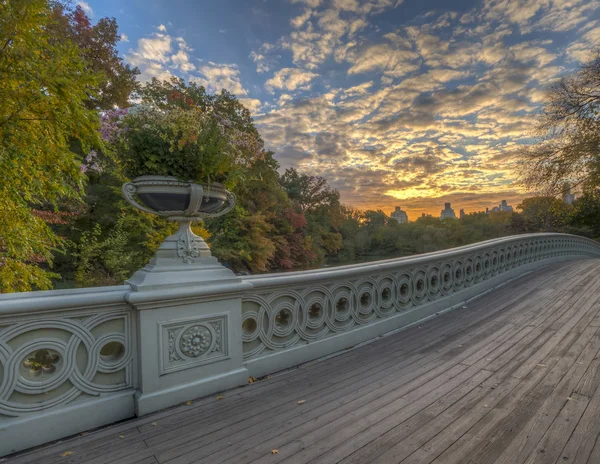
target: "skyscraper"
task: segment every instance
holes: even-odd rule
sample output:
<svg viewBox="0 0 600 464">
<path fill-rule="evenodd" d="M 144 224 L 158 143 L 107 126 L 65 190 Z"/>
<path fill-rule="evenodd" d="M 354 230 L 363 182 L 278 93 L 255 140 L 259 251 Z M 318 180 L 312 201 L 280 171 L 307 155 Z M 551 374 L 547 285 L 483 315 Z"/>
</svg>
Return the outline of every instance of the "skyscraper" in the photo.
<svg viewBox="0 0 600 464">
<path fill-rule="evenodd" d="M 390 216 L 391 218 L 396 220 L 400 224 L 409 222 L 408 217 L 406 212 L 402 210 L 400 206 L 396 206 L 394 211 Z"/>
<path fill-rule="evenodd" d="M 451 204 L 452 203 L 449 202 L 445 203 L 445 208 L 441 212 L 440 220 L 441 219 L 450 218 L 456 219 L 455 211 L 451 208 Z"/>
</svg>

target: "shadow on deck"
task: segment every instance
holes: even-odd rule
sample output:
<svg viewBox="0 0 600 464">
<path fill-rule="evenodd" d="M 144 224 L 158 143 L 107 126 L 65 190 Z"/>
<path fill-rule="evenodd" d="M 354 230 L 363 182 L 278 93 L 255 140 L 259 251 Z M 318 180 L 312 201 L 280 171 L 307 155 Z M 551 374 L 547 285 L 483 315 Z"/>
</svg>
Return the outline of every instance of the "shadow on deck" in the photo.
<svg viewBox="0 0 600 464">
<path fill-rule="evenodd" d="M 463 307 L 364 346 L 234 390 L 115 425 L 10 457 L 5 462 L 34 464 L 69 463 L 149 464 L 154 463 L 345 463 L 500 463 L 509 464 L 543 462 L 600 463 L 600 357 L 600 259 L 591 259 L 550 266 L 526 276 Z"/>
</svg>

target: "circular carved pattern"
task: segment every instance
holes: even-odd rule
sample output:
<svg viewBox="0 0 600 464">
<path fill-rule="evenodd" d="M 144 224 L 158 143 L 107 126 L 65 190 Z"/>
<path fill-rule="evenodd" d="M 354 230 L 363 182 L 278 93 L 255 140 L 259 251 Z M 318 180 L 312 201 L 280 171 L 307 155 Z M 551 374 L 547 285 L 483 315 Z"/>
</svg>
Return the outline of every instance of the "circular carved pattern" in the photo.
<svg viewBox="0 0 600 464">
<path fill-rule="evenodd" d="M 243 320 L 242 324 L 242 328 L 244 335 L 249 336 L 251 337 L 257 330 L 258 326 L 255 318 L 247 318 Z"/>
<path fill-rule="evenodd" d="M 403 273 L 396 279 L 397 299 L 397 303 L 400 309 L 403 310 L 408 309 L 412 304 L 412 276 L 407 273 Z"/>
<path fill-rule="evenodd" d="M 385 318 L 392 317 L 399 312 L 413 310 L 434 300 L 462 291 L 471 286 L 526 264 L 565 254 L 572 255 L 590 253 L 600 255 L 600 247 L 594 247 L 590 243 L 568 238 L 529 238 L 503 239 L 501 244 L 484 245 L 471 253 L 467 250 L 445 262 L 437 262 L 444 253 L 438 253 L 425 263 L 421 259 L 418 267 L 408 261 L 400 260 L 396 269 L 386 263 L 382 268 L 390 271 L 377 271 L 373 275 L 358 277 L 349 276 L 347 280 L 330 280 L 321 285 L 307 284 L 305 288 L 267 290 L 259 295 L 250 293 L 243 301 L 253 301 L 259 306 L 254 310 L 244 310 L 242 327 L 245 359 L 260 355 L 264 350 L 280 350 L 302 343 L 308 343 Z"/>
<path fill-rule="evenodd" d="M 212 335 L 209 329 L 201 325 L 195 325 L 186 330 L 181 337 L 180 344 L 180 350 L 185 356 L 192 357 L 197 357 L 205 353 L 209 348 L 212 342 Z"/>
<path fill-rule="evenodd" d="M 427 297 L 427 273 L 423 270 L 418 270 L 413 277 L 413 301 L 418 304 L 425 300 Z"/>
<path fill-rule="evenodd" d="M 115 364 L 119 362 L 125 355 L 125 348 L 122 342 L 116 341 L 110 341 L 104 344 L 100 350 L 100 356 L 103 362 L 109 364 Z"/>
<path fill-rule="evenodd" d="M 434 299 L 438 297 L 440 293 L 442 285 L 441 284 L 440 272 L 440 268 L 436 266 L 432 266 L 427 272 L 428 286 L 427 292 L 430 298 Z"/>
<path fill-rule="evenodd" d="M 451 293 L 453 286 L 453 268 L 450 263 L 446 263 L 441 267 L 440 274 L 442 291 L 445 295 Z"/>
<path fill-rule="evenodd" d="M 309 321 L 317 321 L 321 319 L 323 313 L 323 309 L 321 305 L 319 303 L 315 303 L 310 306 L 310 307 L 308 311 L 308 317 Z"/>
<path fill-rule="evenodd" d="M 47 377 L 55 373 L 58 365 L 61 359 L 59 353 L 54 350 L 42 349 L 29 354 L 22 364 L 26 371 L 21 373 L 31 380 L 39 377 Z"/>
<path fill-rule="evenodd" d="M 70 403 L 82 394 L 94 396 L 126 389 L 132 386 L 132 353 L 126 342 L 131 326 L 131 312 L 107 312 L 84 317 L 75 312 L 72 318 L 56 316 L 52 318 L 20 321 L 4 327 L 0 334 L 0 415 L 13 417 L 45 410 Z M 102 381 L 96 383 L 97 373 L 103 374 Z"/>
</svg>

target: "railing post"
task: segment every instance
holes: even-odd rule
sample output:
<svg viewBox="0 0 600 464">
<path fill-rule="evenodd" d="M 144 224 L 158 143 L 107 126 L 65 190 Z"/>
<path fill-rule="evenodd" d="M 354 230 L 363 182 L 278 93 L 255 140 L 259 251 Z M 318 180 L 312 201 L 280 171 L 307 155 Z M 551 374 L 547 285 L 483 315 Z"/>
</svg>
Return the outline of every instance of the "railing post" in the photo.
<svg viewBox="0 0 600 464">
<path fill-rule="evenodd" d="M 136 414 L 141 415 L 241 385 L 247 383 L 248 373 L 242 364 L 241 295 L 249 285 L 245 283 L 230 270 L 221 265 L 210 253 L 195 257 L 178 253 L 179 233 L 170 237 L 162 244 L 155 257 L 146 267 L 140 270 L 127 282 L 131 288 L 124 298 L 136 309 L 138 337 L 138 393 L 136 397 Z"/>
</svg>

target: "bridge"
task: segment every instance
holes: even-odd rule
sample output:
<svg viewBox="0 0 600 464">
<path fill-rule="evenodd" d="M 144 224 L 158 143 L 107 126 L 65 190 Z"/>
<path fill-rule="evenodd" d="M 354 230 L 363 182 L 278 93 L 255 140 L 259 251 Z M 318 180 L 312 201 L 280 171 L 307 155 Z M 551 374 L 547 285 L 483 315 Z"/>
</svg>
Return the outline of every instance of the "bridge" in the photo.
<svg viewBox="0 0 600 464">
<path fill-rule="evenodd" d="M 352 463 L 475 463 L 600 462 L 600 275 L 600 243 L 566 234 L 532 234 L 504 238 L 424 255 L 328 269 L 238 278 L 210 258 L 182 265 L 166 247 L 125 286 L 1 295 L 0 302 L 0 449 L 10 463 Z"/>
</svg>

